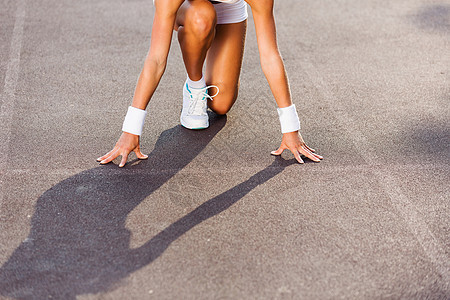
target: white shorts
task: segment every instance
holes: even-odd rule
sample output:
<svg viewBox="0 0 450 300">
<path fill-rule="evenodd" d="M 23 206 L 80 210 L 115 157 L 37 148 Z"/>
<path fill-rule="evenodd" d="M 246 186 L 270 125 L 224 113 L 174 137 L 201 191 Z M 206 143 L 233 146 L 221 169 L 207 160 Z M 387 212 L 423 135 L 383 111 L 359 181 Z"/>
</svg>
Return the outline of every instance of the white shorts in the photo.
<svg viewBox="0 0 450 300">
<path fill-rule="evenodd" d="M 242 22 L 248 18 L 247 5 L 244 0 L 239 0 L 236 2 L 231 4 L 225 3 L 219 3 L 212 1 L 217 15 L 217 24 L 229 24 Z"/>
</svg>

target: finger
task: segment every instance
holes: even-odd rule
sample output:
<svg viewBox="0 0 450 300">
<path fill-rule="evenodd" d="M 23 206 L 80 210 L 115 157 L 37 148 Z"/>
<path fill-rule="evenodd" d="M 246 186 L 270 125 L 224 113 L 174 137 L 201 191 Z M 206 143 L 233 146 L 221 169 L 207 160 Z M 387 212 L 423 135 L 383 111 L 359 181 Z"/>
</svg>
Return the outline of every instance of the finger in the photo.
<svg viewBox="0 0 450 300">
<path fill-rule="evenodd" d="M 311 148 L 305 144 L 304 146 L 312 152 L 314 153 L 315 151 L 315 149 Z"/>
<path fill-rule="evenodd" d="M 323 159 L 323 156 L 320 155 L 316 153 L 315 154 L 316 150 L 314 149 L 309 147 L 309 146 L 305 144 L 304 146 L 311 152 L 312 152 L 314 156 L 318 157 L 319 159 Z"/>
<path fill-rule="evenodd" d="M 277 156 L 282 154 L 283 152 L 286 148 L 287 147 L 284 147 L 283 145 L 281 146 L 276 150 L 271 152 L 272 155 L 277 155 Z"/>
<path fill-rule="evenodd" d="M 300 164 L 304 164 L 304 162 L 300 156 L 300 153 L 296 150 L 292 151 L 291 149 L 291 151 L 294 155 L 294 156 L 296 159 Z"/>
<path fill-rule="evenodd" d="M 316 153 L 312 153 L 321 160 L 323 159 L 323 156 L 320 155 Z"/>
<path fill-rule="evenodd" d="M 110 162 L 115 159 L 115 158 L 119 156 L 119 154 L 118 149 L 115 148 L 110 154 L 109 156 L 103 159 L 100 163 L 101 164 L 106 164 Z"/>
<path fill-rule="evenodd" d="M 299 150 L 299 152 L 315 162 L 320 162 L 320 158 L 309 150 L 308 148 L 304 147 L 300 147 Z"/>
<path fill-rule="evenodd" d="M 143 160 L 148 158 L 148 155 L 143 154 L 140 149 L 140 147 L 137 147 L 134 151 L 138 159 L 139 159 Z"/>
<path fill-rule="evenodd" d="M 128 155 L 130 153 L 125 152 L 123 154 L 122 152 L 122 157 L 121 161 L 119 165 L 120 168 L 121 166 L 121 168 L 126 164 Z"/>
<path fill-rule="evenodd" d="M 310 152 L 310 154 L 319 159 L 323 159 L 323 156 L 320 155 L 311 150 L 312 149 L 307 146 L 308 145 L 303 145 L 303 148 L 308 151 Z"/>
<path fill-rule="evenodd" d="M 116 149 L 116 147 L 113 148 L 113 149 L 104 155 L 98 158 L 97 159 L 98 163 L 99 162 L 105 159 L 111 155 L 111 153 L 115 151 Z"/>
<path fill-rule="evenodd" d="M 322 158 L 324 157 L 316 153 L 311 152 L 312 155 L 320 160 L 324 159 Z"/>
<path fill-rule="evenodd" d="M 308 150 L 310 149 L 302 148 L 303 147 L 299 148 L 299 152 L 308 158 L 315 162 L 320 162 L 320 158 L 318 158 L 315 154 L 310 151 Z"/>
</svg>

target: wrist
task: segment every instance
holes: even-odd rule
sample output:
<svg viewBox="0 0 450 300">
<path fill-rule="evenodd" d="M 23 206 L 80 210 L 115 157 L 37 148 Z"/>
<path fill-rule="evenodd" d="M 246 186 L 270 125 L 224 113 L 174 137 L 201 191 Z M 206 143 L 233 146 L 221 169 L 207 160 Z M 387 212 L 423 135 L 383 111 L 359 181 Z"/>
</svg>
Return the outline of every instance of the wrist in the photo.
<svg viewBox="0 0 450 300">
<path fill-rule="evenodd" d="M 124 132 L 140 136 L 142 133 L 144 123 L 147 112 L 144 110 L 130 106 L 129 105 L 128 110 L 123 123 L 122 130 Z"/>
<path fill-rule="evenodd" d="M 298 129 L 297 131 L 294 131 L 283 133 L 282 132 L 283 136 L 297 136 L 299 132 Z"/>
<path fill-rule="evenodd" d="M 283 134 L 292 132 L 296 132 L 301 129 L 300 128 L 300 123 L 296 109 L 294 104 L 290 105 L 292 106 L 281 108 L 277 108 L 277 110 L 279 117 L 281 127 L 281 131 Z"/>
</svg>

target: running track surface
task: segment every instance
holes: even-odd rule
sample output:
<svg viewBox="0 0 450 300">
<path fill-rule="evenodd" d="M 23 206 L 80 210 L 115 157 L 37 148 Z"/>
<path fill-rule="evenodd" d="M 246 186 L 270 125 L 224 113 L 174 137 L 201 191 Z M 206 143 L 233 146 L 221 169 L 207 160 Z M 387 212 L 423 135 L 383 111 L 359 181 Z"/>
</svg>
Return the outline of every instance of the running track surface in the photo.
<svg viewBox="0 0 450 300">
<path fill-rule="evenodd" d="M 450 5 L 444 1 L 407 0 L 397 1 L 308 1 L 284 0 L 275 3 L 280 48 L 290 77 L 293 99 L 299 111 L 304 139 L 326 158 L 323 162 L 298 165 L 289 152 L 278 158 L 269 155 L 279 144 L 281 137 L 274 102 L 259 65 L 253 22 L 249 23 L 239 99 L 227 117 L 211 116 L 211 128 L 201 131 L 188 131 L 178 125 L 182 86 L 185 76 L 175 35 L 166 72 L 150 105 L 141 145 L 150 156 L 146 162 L 133 160 L 122 170 L 115 164 L 100 167 L 94 160 L 114 146 L 148 47 L 153 11 L 151 1 L 87 1 L 1 0 L 0 71 L 1 112 L 0 119 L 0 298 L 15 299 L 355 299 L 393 298 L 440 299 L 450 298 L 450 200 L 450 104 Z"/>
</svg>

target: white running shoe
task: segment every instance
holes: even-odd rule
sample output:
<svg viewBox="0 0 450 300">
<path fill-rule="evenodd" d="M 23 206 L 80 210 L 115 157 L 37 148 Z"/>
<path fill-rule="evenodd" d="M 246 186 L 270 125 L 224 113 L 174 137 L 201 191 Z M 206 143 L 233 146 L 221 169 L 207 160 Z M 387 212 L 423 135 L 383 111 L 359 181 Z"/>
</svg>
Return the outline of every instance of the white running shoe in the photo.
<svg viewBox="0 0 450 300">
<path fill-rule="evenodd" d="M 219 88 L 213 85 L 198 89 L 192 88 L 188 86 L 186 81 L 183 88 L 183 106 L 180 118 L 181 125 L 186 128 L 191 129 L 204 129 L 209 127 L 209 121 L 207 113 L 207 99 L 212 100 L 219 92 Z M 213 87 L 217 89 L 216 95 L 210 96 L 208 93 L 208 89 Z"/>
</svg>

